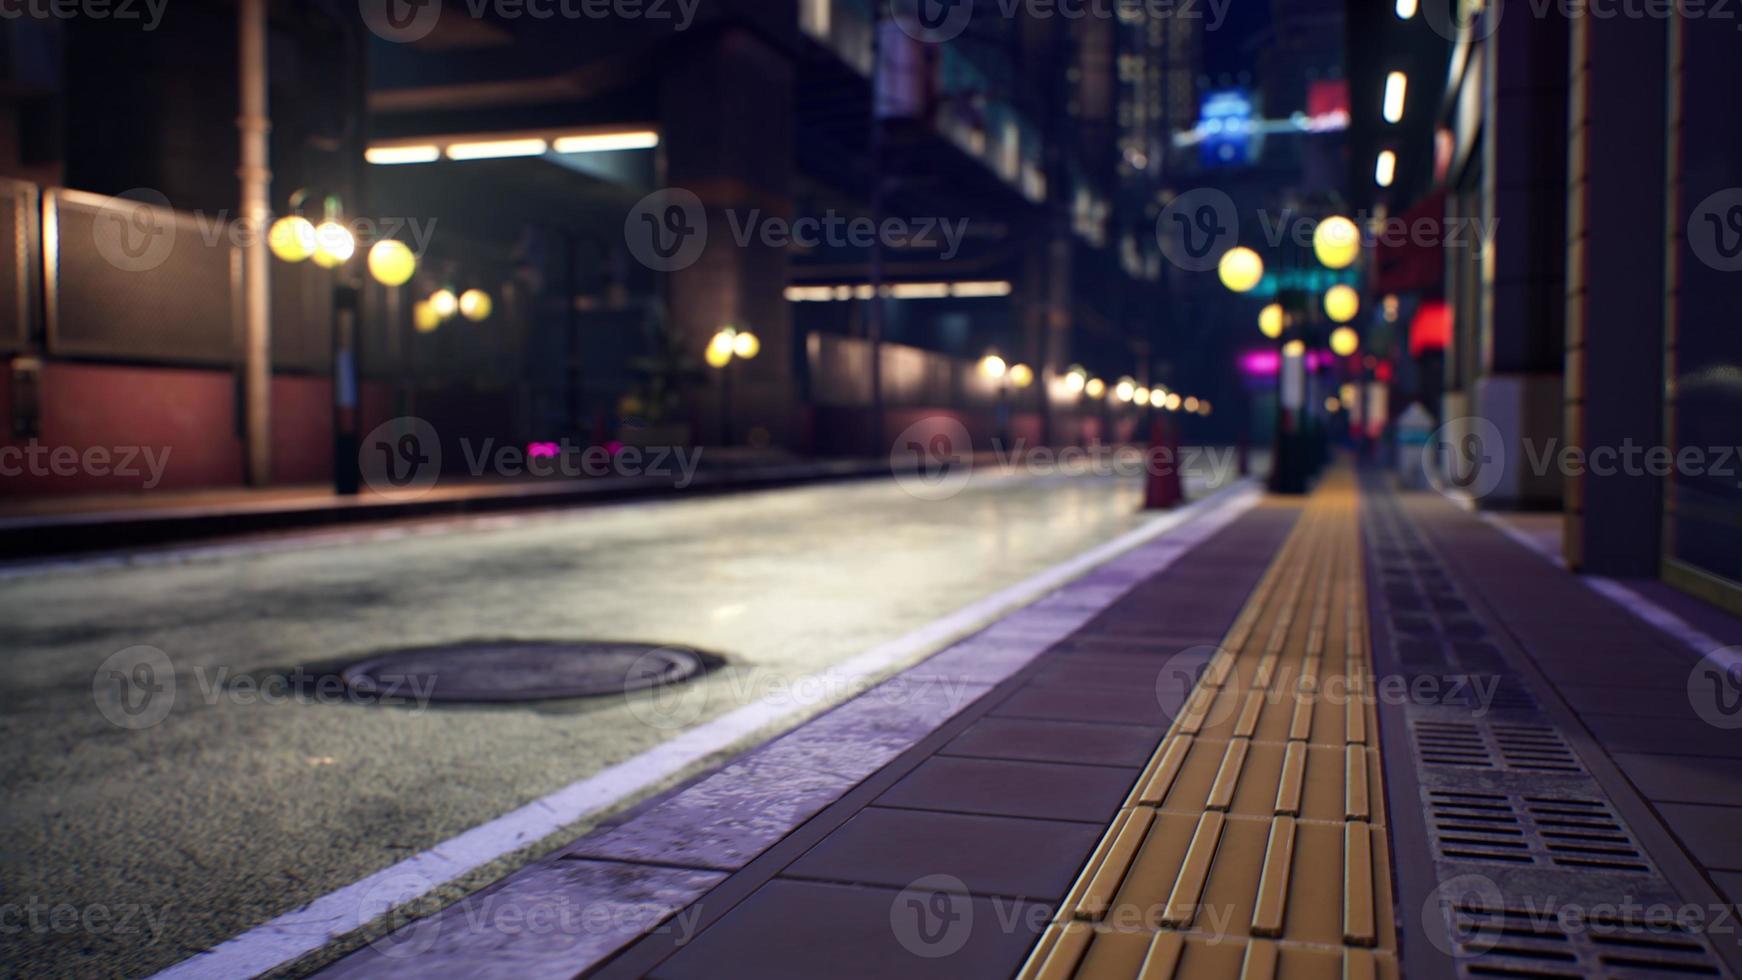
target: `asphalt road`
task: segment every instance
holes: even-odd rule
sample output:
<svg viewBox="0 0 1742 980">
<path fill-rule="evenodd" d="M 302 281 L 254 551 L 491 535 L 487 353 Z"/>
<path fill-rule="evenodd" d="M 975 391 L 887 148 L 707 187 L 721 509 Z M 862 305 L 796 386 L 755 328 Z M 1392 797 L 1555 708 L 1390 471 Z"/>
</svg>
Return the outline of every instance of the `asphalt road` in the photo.
<svg viewBox="0 0 1742 980">
<path fill-rule="evenodd" d="M 0 973 L 141 975 L 157 970 L 659 743 L 675 734 L 621 696 L 506 707 L 379 706 L 320 691 L 295 694 L 275 681 L 295 668 L 356 659 L 385 649 L 479 639 L 612 639 L 695 645 L 726 658 L 688 694 L 704 703 L 682 717 L 699 722 L 943 616 L 1140 524 L 1137 479 L 978 473 L 964 492 L 943 501 L 919 501 L 888 480 L 443 523 L 408 533 L 363 531 L 184 555 L 132 566 L 66 565 L 0 581 L 0 754 L 5 761 L 0 782 Z M 173 707 L 104 695 L 132 674 L 137 651 L 113 674 L 116 653 L 143 645 L 163 651 L 173 665 Z"/>
</svg>

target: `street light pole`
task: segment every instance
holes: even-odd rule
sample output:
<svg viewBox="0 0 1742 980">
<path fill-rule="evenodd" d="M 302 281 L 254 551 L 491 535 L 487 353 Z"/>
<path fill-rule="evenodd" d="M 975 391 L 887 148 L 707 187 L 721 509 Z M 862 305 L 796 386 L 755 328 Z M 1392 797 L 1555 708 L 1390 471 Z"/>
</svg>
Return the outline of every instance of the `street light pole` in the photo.
<svg viewBox="0 0 1742 980">
<path fill-rule="evenodd" d="M 238 7 L 239 104 L 240 159 L 241 209 L 244 221 L 257 231 L 266 230 L 270 217 L 269 120 L 267 90 L 267 0 L 241 0 Z M 270 263 L 265 241 L 257 233 L 241 248 L 243 267 L 243 388 L 248 484 L 261 487 L 271 482 L 270 397 L 271 374 Z"/>
</svg>

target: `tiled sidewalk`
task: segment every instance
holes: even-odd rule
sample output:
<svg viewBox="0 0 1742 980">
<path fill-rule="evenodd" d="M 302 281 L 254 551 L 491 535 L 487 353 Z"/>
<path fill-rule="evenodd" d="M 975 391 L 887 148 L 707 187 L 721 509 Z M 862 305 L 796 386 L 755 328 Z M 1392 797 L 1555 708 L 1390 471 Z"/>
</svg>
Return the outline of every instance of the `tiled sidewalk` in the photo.
<svg viewBox="0 0 1742 980">
<path fill-rule="evenodd" d="M 1713 645 L 1742 639 L 1742 623 L 1655 583 L 1622 583 L 1572 576 L 1528 537 L 1508 533 L 1435 497 L 1382 495 L 1369 504 L 1387 594 L 1397 590 L 1385 624 L 1406 671 L 1427 665 L 1492 675 L 1502 680 L 1488 713 L 1435 720 L 1410 718 L 1411 736 L 1422 750 L 1423 808 L 1431 812 L 1419 850 L 1435 858 L 1440 877 L 1475 874 L 1495 885 L 1512 906 L 1618 909 L 1605 926 L 1566 928 L 1560 921 L 1537 921 L 1498 943 L 1476 930 L 1485 947 L 1469 960 L 1495 970 L 1540 969 L 1545 976 L 1711 976 L 1742 972 L 1742 924 L 1735 918 L 1742 885 L 1742 712 L 1729 712 L 1710 682 L 1723 668 Z M 1480 803 L 1494 833 L 1446 832 L 1457 812 L 1441 808 L 1447 788 Z M 1685 920 L 1679 927 L 1662 924 L 1665 909 Z"/>
<path fill-rule="evenodd" d="M 720 978 L 990 978 L 1010 976 L 1023 961 L 1185 702 L 1190 683 L 1158 684 L 1158 678 L 1194 677 L 1208 662 L 1297 515 L 1291 505 L 1272 504 L 1255 511 L 1128 595 L 763 856 L 704 897 L 695 935 L 658 934 L 643 940 L 596 974 L 601 977 Z M 914 914 L 913 901 L 939 914 Z"/>
</svg>

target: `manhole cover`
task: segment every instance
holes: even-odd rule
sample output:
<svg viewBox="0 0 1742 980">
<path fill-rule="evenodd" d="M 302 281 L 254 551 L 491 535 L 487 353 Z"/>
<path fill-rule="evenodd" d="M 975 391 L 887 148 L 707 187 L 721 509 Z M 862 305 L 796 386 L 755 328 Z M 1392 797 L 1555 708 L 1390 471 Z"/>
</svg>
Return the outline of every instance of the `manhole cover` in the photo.
<svg viewBox="0 0 1742 980">
<path fill-rule="evenodd" d="M 393 651 L 358 662 L 340 671 L 349 687 L 364 694 L 418 697 L 444 702 L 517 702 L 611 695 L 688 680 L 706 668 L 710 656 L 690 648 L 614 642 L 548 643 L 504 641 Z"/>
</svg>

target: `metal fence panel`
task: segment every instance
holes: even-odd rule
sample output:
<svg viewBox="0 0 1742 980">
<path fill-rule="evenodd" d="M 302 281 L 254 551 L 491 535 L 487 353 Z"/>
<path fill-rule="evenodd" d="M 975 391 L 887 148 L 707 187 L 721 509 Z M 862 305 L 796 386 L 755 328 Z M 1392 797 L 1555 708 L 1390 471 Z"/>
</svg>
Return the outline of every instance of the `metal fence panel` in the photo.
<svg viewBox="0 0 1742 980">
<path fill-rule="evenodd" d="M 53 353 L 225 365 L 235 360 L 234 288 L 230 239 L 203 226 L 194 217 L 141 201 L 56 189 L 46 192 L 43 226 L 48 347 Z"/>
</svg>

